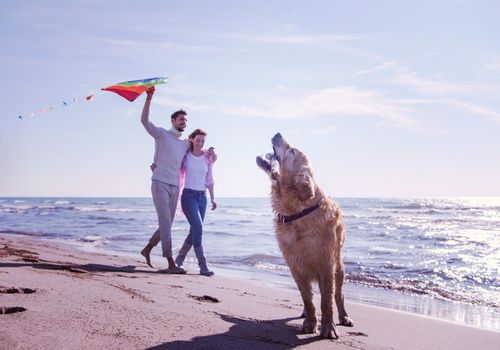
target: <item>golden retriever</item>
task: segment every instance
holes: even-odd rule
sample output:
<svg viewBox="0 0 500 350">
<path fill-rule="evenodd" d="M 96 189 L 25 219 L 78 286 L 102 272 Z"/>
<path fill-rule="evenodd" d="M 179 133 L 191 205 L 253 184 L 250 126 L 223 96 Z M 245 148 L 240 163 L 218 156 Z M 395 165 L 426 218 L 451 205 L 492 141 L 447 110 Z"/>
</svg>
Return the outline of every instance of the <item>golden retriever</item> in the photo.
<svg viewBox="0 0 500 350">
<path fill-rule="evenodd" d="M 272 138 L 273 154 L 257 157 L 257 165 L 268 174 L 272 182 L 271 197 L 272 208 L 276 215 L 274 222 L 276 235 L 279 246 L 300 291 L 304 304 L 304 319 L 302 333 L 316 333 L 317 321 L 313 299 L 312 282 L 318 282 L 321 295 L 321 322 L 320 335 L 325 338 L 339 338 L 333 319 L 333 293 L 338 310 L 340 325 L 352 327 L 353 323 L 345 310 L 342 288 L 344 280 L 344 266 L 341 256 L 341 250 L 346 236 L 340 208 L 329 198 L 322 191 L 315 182 L 311 166 L 305 154 L 289 145 L 279 133 Z"/>
</svg>

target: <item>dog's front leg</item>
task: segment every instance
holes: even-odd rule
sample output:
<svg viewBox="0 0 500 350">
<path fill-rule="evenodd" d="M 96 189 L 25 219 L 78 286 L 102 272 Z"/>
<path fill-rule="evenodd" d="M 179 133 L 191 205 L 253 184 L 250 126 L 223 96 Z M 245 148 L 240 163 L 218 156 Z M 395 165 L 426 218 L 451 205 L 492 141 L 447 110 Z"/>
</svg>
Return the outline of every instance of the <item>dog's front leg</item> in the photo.
<svg viewBox="0 0 500 350">
<path fill-rule="evenodd" d="M 313 295 L 311 281 L 295 272 L 295 274 L 292 270 L 292 274 L 296 282 L 301 294 L 303 300 L 304 306 L 304 314 L 305 318 L 302 329 L 302 333 L 309 334 L 316 334 L 317 323 L 316 312 L 313 302 Z"/>
<path fill-rule="evenodd" d="M 339 338 L 339 335 L 336 329 L 335 325 L 333 321 L 333 292 L 334 274 L 333 269 L 331 270 L 325 271 L 321 274 L 320 274 L 318 282 L 321 295 L 321 309 L 322 313 L 321 322 L 321 331 L 320 333 L 323 338 L 328 338 L 330 339 Z"/>
<path fill-rule="evenodd" d="M 353 321 L 349 318 L 345 308 L 344 302 L 343 287 L 345 270 L 344 265 L 340 256 L 336 265 L 335 278 L 335 300 L 337 307 L 339 315 L 339 324 L 345 326 L 349 327 L 353 327 Z"/>
</svg>

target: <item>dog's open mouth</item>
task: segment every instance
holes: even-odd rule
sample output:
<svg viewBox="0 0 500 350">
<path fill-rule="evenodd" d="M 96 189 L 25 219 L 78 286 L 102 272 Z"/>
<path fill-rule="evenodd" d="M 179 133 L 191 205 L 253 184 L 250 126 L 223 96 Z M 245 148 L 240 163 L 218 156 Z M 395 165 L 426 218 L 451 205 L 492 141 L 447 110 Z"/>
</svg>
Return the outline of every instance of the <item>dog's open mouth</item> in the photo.
<svg viewBox="0 0 500 350">
<path fill-rule="evenodd" d="M 276 151 L 276 147 L 281 147 L 284 141 L 280 133 L 277 133 L 271 140 L 273 151 L 272 153 L 268 153 L 264 155 L 257 156 L 256 159 L 257 165 L 270 176 L 272 180 L 278 180 L 280 172 L 280 166 L 279 159 L 278 155 Z"/>
<path fill-rule="evenodd" d="M 258 156 L 257 155 L 256 160 L 257 164 L 260 168 L 266 172 L 271 172 L 271 166 L 270 162 L 266 159 L 266 156 L 262 155 Z"/>
<path fill-rule="evenodd" d="M 257 156 L 256 161 L 257 161 L 257 165 L 269 175 L 273 180 L 277 180 L 279 176 L 279 163 L 277 158 L 275 154 L 273 153 L 268 153 L 264 155 Z"/>
</svg>

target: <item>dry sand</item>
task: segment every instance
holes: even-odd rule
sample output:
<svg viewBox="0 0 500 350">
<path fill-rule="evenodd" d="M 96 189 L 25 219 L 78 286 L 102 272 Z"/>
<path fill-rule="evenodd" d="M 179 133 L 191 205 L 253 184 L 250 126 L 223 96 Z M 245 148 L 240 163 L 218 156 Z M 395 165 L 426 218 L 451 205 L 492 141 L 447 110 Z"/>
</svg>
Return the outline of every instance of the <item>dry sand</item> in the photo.
<svg viewBox="0 0 500 350">
<path fill-rule="evenodd" d="M 347 303 L 347 309 L 355 324 L 354 328 L 338 327 L 341 338 L 336 340 L 325 340 L 313 335 L 298 334 L 303 319 L 298 318 L 302 309 L 299 293 L 291 290 L 276 289 L 241 280 L 218 276 L 206 277 L 195 275 L 196 271 L 184 276 L 159 274 L 154 270 L 146 267 L 142 260 L 106 254 L 83 252 L 68 244 L 19 236 L 0 234 L 0 349 L 271 349 L 499 349 L 500 333 L 455 324 L 410 314 L 352 303 Z"/>
</svg>

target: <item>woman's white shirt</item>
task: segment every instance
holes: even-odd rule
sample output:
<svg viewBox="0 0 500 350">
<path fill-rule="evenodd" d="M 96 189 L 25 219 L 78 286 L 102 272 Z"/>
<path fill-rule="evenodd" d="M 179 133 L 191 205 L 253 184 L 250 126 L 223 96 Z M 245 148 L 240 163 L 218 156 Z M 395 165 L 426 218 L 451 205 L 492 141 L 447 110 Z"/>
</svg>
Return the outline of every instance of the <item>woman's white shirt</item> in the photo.
<svg viewBox="0 0 500 350">
<path fill-rule="evenodd" d="M 206 178 L 208 170 L 208 166 L 206 158 L 204 155 L 199 156 L 195 156 L 189 151 L 186 157 L 185 170 L 185 179 L 184 188 L 200 191 L 205 191 L 206 187 Z"/>
</svg>

